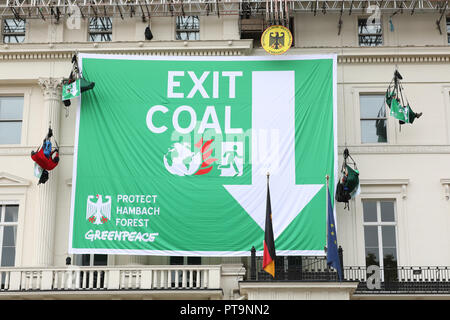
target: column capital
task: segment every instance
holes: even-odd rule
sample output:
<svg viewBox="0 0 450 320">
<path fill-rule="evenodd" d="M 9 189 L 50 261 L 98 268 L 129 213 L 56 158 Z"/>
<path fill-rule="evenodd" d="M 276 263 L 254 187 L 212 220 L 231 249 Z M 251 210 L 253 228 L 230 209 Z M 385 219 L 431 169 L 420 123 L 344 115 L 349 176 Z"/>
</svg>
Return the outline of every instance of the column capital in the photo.
<svg viewBox="0 0 450 320">
<path fill-rule="evenodd" d="M 44 98 L 47 99 L 51 99 L 60 100 L 61 96 L 62 81 L 63 77 L 55 78 L 44 78 L 42 77 L 38 79 L 38 83 L 42 90 L 44 94 Z"/>
</svg>

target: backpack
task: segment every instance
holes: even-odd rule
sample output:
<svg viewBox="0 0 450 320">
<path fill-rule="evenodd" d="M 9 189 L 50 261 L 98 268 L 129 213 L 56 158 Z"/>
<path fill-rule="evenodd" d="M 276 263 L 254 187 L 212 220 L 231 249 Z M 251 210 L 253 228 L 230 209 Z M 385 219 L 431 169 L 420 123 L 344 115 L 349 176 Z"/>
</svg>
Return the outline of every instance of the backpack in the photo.
<svg viewBox="0 0 450 320">
<path fill-rule="evenodd" d="M 349 209 L 349 202 L 352 197 L 354 197 L 360 193 L 359 178 L 359 172 L 356 168 L 356 163 L 350 155 L 347 147 L 344 151 L 344 161 L 341 169 L 342 177 L 339 181 L 336 187 L 336 191 L 335 200 L 338 202 L 344 202 L 345 204 L 344 209 Z M 347 164 L 347 158 L 350 158 L 353 162 L 354 169 Z"/>
<path fill-rule="evenodd" d="M 148 40 L 152 40 L 153 36 L 151 31 L 148 25 L 145 30 L 145 39 Z"/>
<path fill-rule="evenodd" d="M 336 196 L 335 198 L 337 202 L 343 202 L 348 203 L 348 202 L 351 198 L 351 196 L 347 188 L 345 188 L 344 184 L 343 184 L 340 182 L 338 182 L 336 189 Z"/>
</svg>

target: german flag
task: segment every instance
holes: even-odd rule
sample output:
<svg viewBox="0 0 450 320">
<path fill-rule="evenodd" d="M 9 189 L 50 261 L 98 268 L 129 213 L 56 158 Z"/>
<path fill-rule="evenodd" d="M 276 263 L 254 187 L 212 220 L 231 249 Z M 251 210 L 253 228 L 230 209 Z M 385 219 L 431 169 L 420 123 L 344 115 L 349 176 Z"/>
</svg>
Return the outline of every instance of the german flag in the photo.
<svg viewBox="0 0 450 320">
<path fill-rule="evenodd" d="M 263 268 L 267 273 L 271 274 L 274 279 L 275 275 L 275 262 L 276 254 L 274 240 L 272 221 L 272 215 L 270 198 L 269 183 L 267 186 L 267 200 L 266 211 L 265 232 L 265 236 L 263 246 L 264 244 L 263 261 Z"/>
</svg>

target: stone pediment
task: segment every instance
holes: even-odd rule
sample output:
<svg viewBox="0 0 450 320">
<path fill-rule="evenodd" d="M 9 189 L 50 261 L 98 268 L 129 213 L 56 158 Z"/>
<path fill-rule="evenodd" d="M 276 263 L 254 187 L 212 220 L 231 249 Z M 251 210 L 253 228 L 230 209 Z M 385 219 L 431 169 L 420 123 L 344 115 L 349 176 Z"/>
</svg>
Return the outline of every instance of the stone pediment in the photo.
<svg viewBox="0 0 450 320">
<path fill-rule="evenodd" d="M 0 172 L 0 187 L 7 187 L 24 186 L 28 186 L 30 185 L 30 181 L 20 177 L 4 172 Z"/>
</svg>

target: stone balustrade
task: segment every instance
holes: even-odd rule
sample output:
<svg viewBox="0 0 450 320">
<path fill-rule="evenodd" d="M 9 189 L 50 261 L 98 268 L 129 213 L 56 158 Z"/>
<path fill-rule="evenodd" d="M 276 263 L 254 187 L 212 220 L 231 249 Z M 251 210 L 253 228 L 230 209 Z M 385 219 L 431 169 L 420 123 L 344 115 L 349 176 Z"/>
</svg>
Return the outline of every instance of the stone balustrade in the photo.
<svg viewBox="0 0 450 320">
<path fill-rule="evenodd" d="M 68 291 L 75 290 L 80 291 L 87 290 L 91 291 L 128 290 L 172 289 L 176 290 L 187 289 L 221 289 L 221 265 L 174 266 L 164 265 L 154 265 L 150 266 L 126 266 L 110 267 L 106 266 L 88 267 L 71 266 L 59 268 L 0 268 L 0 298 L 3 293 L 25 291 Z"/>
</svg>

